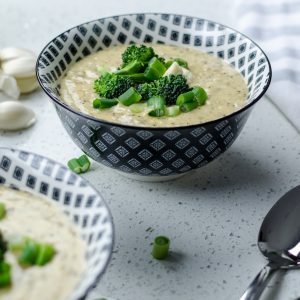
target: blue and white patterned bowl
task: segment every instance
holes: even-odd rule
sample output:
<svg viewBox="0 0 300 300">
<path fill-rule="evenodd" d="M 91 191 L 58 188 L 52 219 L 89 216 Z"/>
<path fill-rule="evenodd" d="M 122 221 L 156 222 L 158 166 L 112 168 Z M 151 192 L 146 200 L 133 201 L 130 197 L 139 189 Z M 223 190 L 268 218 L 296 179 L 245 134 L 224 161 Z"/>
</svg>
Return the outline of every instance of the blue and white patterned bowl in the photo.
<svg viewBox="0 0 300 300">
<path fill-rule="evenodd" d="M 50 159 L 31 153 L 23 151 L 5 148 L 0 148 L 0 183 L 11 187 L 39 194 L 60 204 L 64 212 L 74 223 L 86 244 L 86 263 L 87 269 L 82 275 L 82 279 L 71 296 L 69 300 L 81 300 L 85 299 L 88 293 L 96 284 L 105 270 L 111 256 L 113 245 L 113 223 L 111 215 L 107 206 L 98 192 L 84 179 L 69 170 L 64 166 Z"/>
<path fill-rule="evenodd" d="M 241 131 L 255 103 L 264 95 L 271 81 L 271 68 L 268 58 L 260 48 L 251 40 L 242 34 L 221 24 L 200 18 L 180 15 L 153 13 L 145 14 L 131 14 L 104 18 L 82 24 L 66 31 L 55 38 L 42 50 L 37 62 L 37 75 L 40 85 L 48 95 L 52 99 L 62 123 L 73 140 L 84 152 L 97 161 L 107 166 L 130 174 L 153 178 L 171 178 L 207 164 L 229 148 Z M 122 125 L 101 120 L 84 114 L 65 104 L 60 98 L 60 80 L 75 62 L 92 53 L 119 44 L 140 43 L 147 42 L 193 47 L 225 60 L 235 68 L 246 80 L 249 91 L 246 105 L 238 111 L 217 120 L 197 125 L 168 128 L 150 128 Z"/>
</svg>

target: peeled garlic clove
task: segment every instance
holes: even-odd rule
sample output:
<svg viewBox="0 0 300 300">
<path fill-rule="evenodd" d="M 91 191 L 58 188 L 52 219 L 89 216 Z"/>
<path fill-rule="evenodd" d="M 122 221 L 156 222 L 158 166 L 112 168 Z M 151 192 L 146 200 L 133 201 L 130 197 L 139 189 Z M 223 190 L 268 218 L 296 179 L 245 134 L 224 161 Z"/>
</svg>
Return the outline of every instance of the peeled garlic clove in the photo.
<svg viewBox="0 0 300 300">
<path fill-rule="evenodd" d="M 26 57 L 22 57 L 11 60 L 5 61 L 1 63 L 2 70 L 5 74 L 13 76 L 16 78 L 21 78 L 34 76 L 35 72 L 36 58 L 28 56 Z"/>
<path fill-rule="evenodd" d="M 25 129 L 33 125 L 36 121 L 36 115 L 31 109 L 16 101 L 6 101 L 1 103 L 0 104 L 0 130 L 14 131 L 18 130 Z"/>
<path fill-rule="evenodd" d="M 36 77 L 35 75 L 27 78 L 16 78 L 17 84 L 19 88 L 21 93 L 23 94 L 31 92 L 35 90 L 39 85 Z"/>
<path fill-rule="evenodd" d="M 26 57 L 27 56 L 31 57 L 35 57 L 35 53 L 30 50 L 21 48 L 9 47 L 1 49 L 0 50 L 0 60 L 5 61 L 22 57 Z"/>
<path fill-rule="evenodd" d="M 15 99 L 18 99 L 20 94 L 20 90 L 17 83 L 16 79 L 14 77 L 4 74 L 0 72 L 0 91 L 2 91 L 9 96 Z"/>
<path fill-rule="evenodd" d="M 6 47 L 8 48 L 0 49 L 0 61 L 4 62 L 5 61 L 27 56 L 31 57 L 35 57 L 35 54 L 31 51 L 26 49 L 20 48 L 10 47 Z"/>
</svg>

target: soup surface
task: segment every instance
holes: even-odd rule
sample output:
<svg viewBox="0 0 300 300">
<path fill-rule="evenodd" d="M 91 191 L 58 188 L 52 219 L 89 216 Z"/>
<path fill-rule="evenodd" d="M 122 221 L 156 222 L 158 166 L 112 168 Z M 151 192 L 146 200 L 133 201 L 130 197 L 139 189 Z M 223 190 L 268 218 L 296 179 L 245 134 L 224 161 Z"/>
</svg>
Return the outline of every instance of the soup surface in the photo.
<svg viewBox="0 0 300 300">
<path fill-rule="evenodd" d="M 79 281 L 81 276 L 85 269 L 85 245 L 79 234 L 71 222 L 57 206 L 53 203 L 37 196 L 26 192 L 13 190 L 0 185 L 0 201 L 5 205 L 7 213 L 4 219 L 0 220 L 0 229 L 5 239 L 16 236 L 24 237 L 28 237 L 43 243 L 49 243 L 53 245 L 57 253 L 50 262 L 42 267 L 36 266 L 25 268 L 20 267 L 16 259 L 16 256 L 9 251 L 5 252 L 5 260 L 12 265 L 12 284 L 9 288 L 0 288 L 0 300 L 66 300 L 70 295 Z"/>
<path fill-rule="evenodd" d="M 139 113 L 134 113 L 126 106 L 119 104 L 108 109 L 93 109 L 92 102 L 97 96 L 93 89 L 94 80 L 99 77 L 99 73 L 96 68 L 103 67 L 110 70 L 118 67 L 121 63 L 121 55 L 128 46 L 124 45 L 110 48 L 93 54 L 86 57 L 72 66 L 65 77 L 61 80 L 61 94 L 62 100 L 72 107 L 84 113 L 100 119 L 129 125 L 153 127 L 171 127 L 198 124 L 220 118 L 229 114 L 239 109 L 245 104 L 247 95 L 247 86 L 242 76 L 231 66 L 222 60 L 195 49 L 164 45 L 151 45 L 156 53 L 160 56 L 167 58 L 182 58 L 187 61 L 192 75 L 189 85 L 192 86 L 200 85 L 206 90 L 208 97 L 205 106 L 200 106 L 193 110 L 187 113 L 183 113 L 175 117 L 160 117 L 160 118 L 148 116 L 146 111 Z"/>
</svg>

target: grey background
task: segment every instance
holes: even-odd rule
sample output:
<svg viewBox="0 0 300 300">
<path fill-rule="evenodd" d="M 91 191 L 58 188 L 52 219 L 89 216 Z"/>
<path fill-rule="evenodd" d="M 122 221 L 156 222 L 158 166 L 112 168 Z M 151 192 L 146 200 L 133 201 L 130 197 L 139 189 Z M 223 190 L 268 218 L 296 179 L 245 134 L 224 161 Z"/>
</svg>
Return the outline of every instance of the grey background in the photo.
<svg viewBox="0 0 300 300">
<path fill-rule="evenodd" d="M 92 171 L 84 175 L 100 191 L 110 207 L 114 218 L 116 233 L 116 243 L 111 263 L 95 291 L 90 296 L 90 300 L 102 295 L 116 299 L 133 300 L 137 299 L 192 300 L 238 299 L 252 279 L 265 263 L 256 246 L 257 234 L 263 217 L 280 196 L 300 182 L 300 139 L 298 133 L 265 97 L 256 106 L 242 134 L 230 149 L 220 158 L 207 166 L 176 181 L 161 183 L 146 183 L 130 180 L 93 162 Z M 204 17 L 235 27 L 237 20 L 233 10 L 234 3 L 228 0 L 184 1 L 113 1 L 69 1 L 34 1 L 0 0 L 0 48 L 7 46 L 18 46 L 32 49 L 38 53 L 47 42 L 59 33 L 73 26 L 91 19 L 122 13 L 148 11 L 173 12 Z M 71 157 L 78 156 L 80 152 L 67 135 L 59 121 L 52 105 L 40 89 L 20 100 L 38 113 L 38 122 L 32 129 L 19 133 L 0 133 L 0 145 L 19 148 L 39 153 L 64 163 Z M 300 273 L 295 270 L 279 276 L 271 282 L 265 293 L 264 299 L 294 299 L 300 296 Z M 151 242 L 158 234 L 165 234 L 171 238 L 171 255 L 167 261 L 156 261 L 151 258 Z M 0 101 L 6 98 L 0 94 Z"/>
</svg>

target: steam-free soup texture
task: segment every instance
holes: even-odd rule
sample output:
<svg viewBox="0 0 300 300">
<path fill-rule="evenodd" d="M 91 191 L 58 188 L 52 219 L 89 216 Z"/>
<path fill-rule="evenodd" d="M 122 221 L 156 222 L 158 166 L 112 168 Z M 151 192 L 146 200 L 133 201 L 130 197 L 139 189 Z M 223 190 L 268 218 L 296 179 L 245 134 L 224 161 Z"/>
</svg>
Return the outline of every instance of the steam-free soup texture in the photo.
<svg viewBox="0 0 300 300">
<path fill-rule="evenodd" d="M 61 96 L 64 102 L 76 109 L 84 113 L 100 119 L 125 124 L 138 126 L 161 127 L 171 127 L 198 124 L 220 118 L 229 114 L 239 109 L 246 103 L 247 87 L 243 77 L 231 66 L 222 60 L 195 49 L 165 45 L 151 45 L 159 56 L 167 58 L 182 58 L 187 61 L 192 75 L 190 86 L 201 86 L 208 92 L 208 100 L 204 106 L 200 106 L 194 110 L 187 113 L 183 113 L 175 117 L 163 117 L 159 118 L 148 116 L 146 111 L 139 113 L 132 113 L 129 107 L 120 104 L 108 109 L 94 109 L 92 103 L 97 96 L 93 89 L 94 80 L 99 77 L 99 73 L 96 68 L 104 67 L 110 70 L 116 68 L 121 65 L 121 55 L 127 46 L 123 45 L 106 49 L 93 54 L 86 57 L 72 66 L 61 83 Z"/>
<path fill-rule="evenodd" d="M 39 196 L 26 192 L 13 190 L 0 185 L 0 201 L 5 205 L 7 212 L 6 217 L 0 221 L 0 229 L 5 238 L 8 239 L 16 236 L 25 237 L 29 237 L 42 243 L 49 243 L 54 246 L 56 253 L 51 262 L 41 267 L 37 266 L 26 268 L 20 267 L 18 263 L 15 255 L 7 251 L 4 259 L 12 265 L 12 283 L 11 287 L 0 289 L 0 300 L 67 300 L 78 283 L 85 269 L 85 245 L 74 226 L 57 205 L 49 200 L 39 198 Z"/>
</svg>

